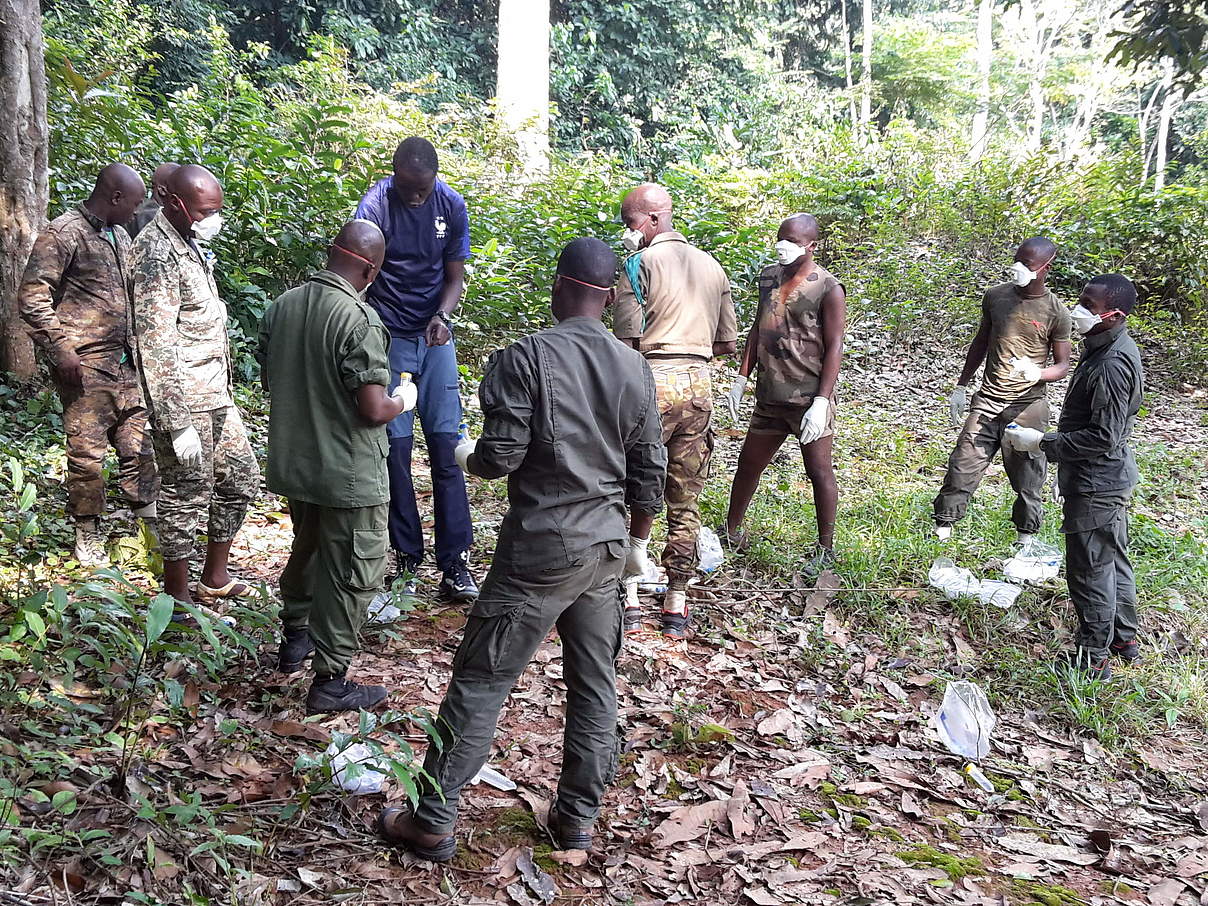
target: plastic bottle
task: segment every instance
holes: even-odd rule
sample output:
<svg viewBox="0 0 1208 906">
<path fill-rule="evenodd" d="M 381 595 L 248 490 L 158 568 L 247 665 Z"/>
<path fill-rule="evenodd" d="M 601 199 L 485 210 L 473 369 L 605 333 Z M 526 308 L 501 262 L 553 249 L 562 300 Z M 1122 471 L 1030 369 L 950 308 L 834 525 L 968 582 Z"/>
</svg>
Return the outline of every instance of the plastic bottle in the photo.
<svg viewBox="0 0 1208 906">
<path fill-rule="evenodd" d="M 469 425 L 464 421 L 459 424 L 457 440 L 459 444 L 469 440 Z"/>
</svg>

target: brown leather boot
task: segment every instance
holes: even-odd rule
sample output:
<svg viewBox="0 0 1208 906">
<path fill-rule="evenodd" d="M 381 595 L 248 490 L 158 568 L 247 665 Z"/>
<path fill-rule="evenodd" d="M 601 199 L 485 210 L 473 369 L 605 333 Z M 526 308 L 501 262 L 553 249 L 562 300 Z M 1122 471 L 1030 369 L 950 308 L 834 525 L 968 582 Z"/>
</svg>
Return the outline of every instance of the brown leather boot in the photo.
<svg viewBox="0 0 1208 906">
<path fill-rule="evenodd" d="M 453 834 L 444 835 L 427 832 L 417 824 L 409 810 L 394 808 L 386 808 L 379 815 L 376 823 L 378 833 L 389 843 L 403 846 L 422 859 L 435 862 L 448 862 L 456 855 L 457 847 L 455 838 Z"/>
</svg>

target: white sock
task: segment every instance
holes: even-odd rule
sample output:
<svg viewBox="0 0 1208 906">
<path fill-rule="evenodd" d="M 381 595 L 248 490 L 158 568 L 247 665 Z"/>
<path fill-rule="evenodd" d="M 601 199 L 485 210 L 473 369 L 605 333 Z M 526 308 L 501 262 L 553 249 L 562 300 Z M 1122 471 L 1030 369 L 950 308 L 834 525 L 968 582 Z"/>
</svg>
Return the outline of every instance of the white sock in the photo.
<svg viewBox="0 0 1208 906">
<path fill-rule="evenodd" d="M 1017 532 L 1017 543 L 1022 545 L 1028 543 L 1035 537 L 1034 533 Z"/>
<path fill-rule="evenodd" d="M 952 526 L 944 525 L 937 525 L 935 528 L 935 534 L 938 540 L 942 541 L 946 541 L 951 538 L 953 531 Z"/>
<path fill-rule="evenodd" d="M 674 585 L 669 587 L 665 594 L 662 608 L 664 612 L 678 614 L 685 614 L 687 609 L 686 592 L 686 587 L 678 585 Z"/>
<path fill-rule="evenodd" d="M 638 538 L 631 535 L 629 538 L 629 542 L 630 548 L 639 551 L 643 554 L 647 553 L 650 542 L 650 538 Z"/>
<path fill-rule="evenodd" d="M 625 605 L 626 609 L 640 608 L 639 591 L 639 577 L 634 577 L 625 581 Z"/>
</svg>

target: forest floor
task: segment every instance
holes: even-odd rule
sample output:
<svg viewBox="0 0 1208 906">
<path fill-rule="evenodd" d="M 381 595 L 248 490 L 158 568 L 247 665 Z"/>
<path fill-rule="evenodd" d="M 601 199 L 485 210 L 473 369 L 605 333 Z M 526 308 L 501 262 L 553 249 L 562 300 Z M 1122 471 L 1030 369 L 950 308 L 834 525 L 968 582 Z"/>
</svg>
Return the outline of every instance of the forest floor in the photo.
<svg viewBox="0 0 1208 906">
<path fill-rule="evenodd" d="M 618 670 L 624 753 L 590 854 L 553 851 L 542 827 L 559 768 L 565 690 L 557 635 L 546 641 L 505 705 L 490 764 L 520 786 L 510 793 L 475 784 L 463 793 L 457 858 L 437 867 L 384 845 L 370 829 L 381 806 L 406 802 L 406 785 L 390 778 L 379 795 L 341 795 L 313 763 L 335 733 L 423 750 L 424 730 L 404 715 L 439 705 L 466 614 L 435 599 L 436 574 L 424 572 L 422 600 L 404 621 L 367 631 L 354 678 L 390 687 L 393 713 L 376 726 L 354 717 L 304 718 L 306 677 L 276 674 L 270 601 L 245 611 L 252 648 L 211 662 L 191 650 L 158 649 L 138 707 L 119 694 L 131 664 L 115 657 L 105 677 L 57 677 L 51 658 L 16 674 L 0 726 L 0 756 L 19 751 L 26 767 L 10 762 L 18 791 L 55 779 L 60 784 L 17 800 L 17 835 L 0 836 L 0 903 L 386 904 L 391 903 L 1014 904 L 1147 903 L 1162 906 L 1208 904 L 1208 418 L 1205 391 L 1156 374 L 1137 435 L 1145 483 L 1134 500 L 1132 526 L 1145 629 L 1146 660 L 1104 684 L 1060 680 L 1047 663 L 1068 641 L 1073 618 L 1062 580 L 1029 588 L 1009 610 L 942 598 L 925 579 L 933 558 L 947 555 L 984 578 L 999 578 L 1013 539 L 1006 476 L 994 465 L 953 542 L 943 548 L 929 536 L 929 506 L 956 431 L 947 428 L 944 393 L 958 360 L 872 341 L 852 346 L 843 377 L 837 459 L 842 495 L 836 571 L 813 589 L 796 572 L 814 533 L 808 483 L 789 444 L 770 469 L 749 518 L 759 543 L 694 586 L 695 634 L 684 643 L 665 642 L 653 629 L 626 639 Z M 998 717 L 991 754 L 980 765 L 996 791 L 976 787 L 929 727 L 949 680 L 972 679 L 986 691 Z M 240 574 L 272 586 L 288 554 L 291 528 L 268 497 L 250 517 L 234 551 Z M 720 521 L 742 432 L 721 413 L 715 468 L 702 502 L 707 525 Z M 480 579 L 504 505 L 502 483 L 473 482 Z M 47 515 L 45 544 L 65 544 L 65 525 Z M 85 709 L 97 731 L 69 730 L 72 709 Z M 1043 538 L 1059 545 L 1054 505 Z M 51 556 L 36 569 L 62 576 Z M 51 451 L 43 475 L 58 468 Z"/>
</svg>

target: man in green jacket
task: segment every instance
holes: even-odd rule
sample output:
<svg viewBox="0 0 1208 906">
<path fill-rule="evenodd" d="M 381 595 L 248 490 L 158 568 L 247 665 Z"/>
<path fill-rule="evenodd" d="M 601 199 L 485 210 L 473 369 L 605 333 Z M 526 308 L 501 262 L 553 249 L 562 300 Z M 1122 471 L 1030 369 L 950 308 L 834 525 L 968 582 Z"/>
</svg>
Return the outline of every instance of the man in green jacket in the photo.
<svg viewBox="0 0 1208 906">
<path fill-rule="evenodd" d="M 382 583 L 386 565 L 388 484 L 386 423 L 415 406 L 415 387 L 408 380 L 389 396 L 388 331 L 361 295 L 381 270 L 385 241 L 377 225 L 356 219 L 344 226 L 329 249 L 327 268 L 277 299 L 265 313 L 258 340 L 264 387 L 271 397 L 267 481 L 270 490 L 287 498 L 295 530 L 290 559 L 280 577 L 284 631 L 279 653 L 279 671 L 293 674 L 312 653 L 316 675 L 306 700 L 308 714 L 370 708 L 386 699 L 385 687 L 360 685 L 346 678 L 369 601 Z"/>
</svg>

